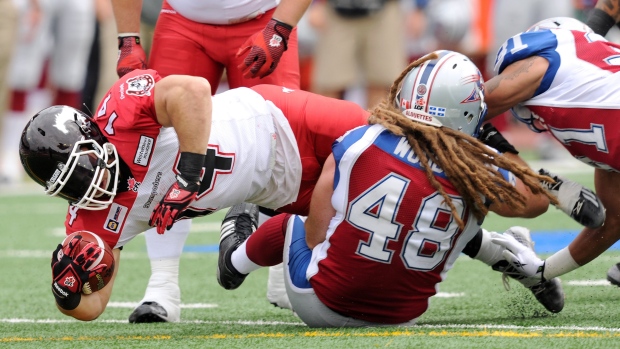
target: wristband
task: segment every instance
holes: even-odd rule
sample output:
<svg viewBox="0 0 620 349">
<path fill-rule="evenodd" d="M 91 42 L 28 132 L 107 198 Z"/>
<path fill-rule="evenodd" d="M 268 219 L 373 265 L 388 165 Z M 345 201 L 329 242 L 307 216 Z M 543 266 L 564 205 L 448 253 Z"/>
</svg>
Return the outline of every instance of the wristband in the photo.
<svg viewBox="0 0 620 349">
<path fill-rule="evenodd" d="M 595 8 L 591 13 L 586 23 L 595 33 L 604 36 L 608 33 L 609 29 L 615 24 L 615 20 L 607 13 L 601 9 Z"/>
<path fill-rule="evenodd" d="M 81 300 L 81 293 L 70 294 L 65 297 L 59 297 L 54 287 L 56 283 L 52 283 L 52 292 L 55 298 L 57 305 L 66 310 L 72 310 L 76 308 L 79 304 Z"/>
<path fill-rule="evenodd" d="M 205 162 L 206 156 L 205 154 L 200 154 L 188 152 L 181 152 L 179 161 L 177 169 L 178 169 L 180 175 L 185 179 L 192 182 L 200 182 L 200 176 Z"/>
<path fill-rule="evenodd" d="M 567 273 L 580 267 L 574 259 L 570 253 L 568 247 L 565 248 L 557 252 L 545 260 L 545 268 L 543 273 L 543 277 L 547 280 L 549 280 L 553 278 Z"/>
<path fill-rule="evenodd" d="M 124 33 L 120 33 L 118 34 L 118 38 L 131 37 L 135 37 L 139 38 L 140 37 L 140 33 L 132 32 L 128 32 Z"/>
</svg>

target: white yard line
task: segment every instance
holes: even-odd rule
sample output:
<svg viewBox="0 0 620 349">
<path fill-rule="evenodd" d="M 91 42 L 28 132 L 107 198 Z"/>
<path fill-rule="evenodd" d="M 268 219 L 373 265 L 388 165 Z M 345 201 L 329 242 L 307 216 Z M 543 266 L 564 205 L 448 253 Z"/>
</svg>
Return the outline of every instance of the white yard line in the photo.
<svg viewBox="0 0 620 349">
<path fill-rule="evenodd" d="M 542 331 L 546 330 L 553 331 L 583 331 L 606 332 L 620 332 L 620 328 L 591 326 L 526 326 L 508 325 L 486 324 L 470 325 L 472 324 L 455 324 L 431 325 L 420 324 L 408 328 L 411 329 L 421 328 L 428 329 L 467 329 L 486 330 L 490 329 L 505 330 L 538 331 Z M 263 326 L 267 325 L 274 326 L 284 325 L 289 326 L 305 326 L 305 324 L 298 322 L 264 321 L 249 321 L 247 320 L 225 321 L 192 320 L 190 321 L 182 321 L 177 324 L 208 324 L 256 326 Z M 38 319 L 16 318 L 0 319 L 0 323 L 23 323 L 68 324 L 81 323 L 77 320 L 65 319 Z M 92 323 L 128 323 L 128 319 L 120 319 L 116 320 L 112 319 L 110 320 L 96 320 Z"/>
</svg>

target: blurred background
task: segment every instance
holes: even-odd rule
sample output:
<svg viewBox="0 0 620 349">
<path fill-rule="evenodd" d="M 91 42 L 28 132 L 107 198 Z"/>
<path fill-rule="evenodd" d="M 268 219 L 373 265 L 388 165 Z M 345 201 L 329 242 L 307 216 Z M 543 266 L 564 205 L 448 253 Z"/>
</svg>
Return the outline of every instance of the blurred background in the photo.
<svg viewBox="0 0 620 349">
<path fill-rule="evenodd" d="M 470 57 L 479 67 L 486 79 L 493 77 L 493 64 L 497 50 L 505 40 L 544 18 L 566 16 L 585 20 L 596 0 L 386 0 L 378 11 L 364 16 L 354 16 L 340 11 L 332 0 L 314 0 L 298 25 L 301 88 L 328 96 L 350 100 L 368 109 L 379 102 L 406 63 L 436 49 L 448 49 L 458 51 Z M 96 109 L 102 96 L 117 78 L 116 61 L 118 53 L 117 32 L 110 0 L 0 0 L 0 145 L 0 192 L 8 190 L 13 186 L 29 182 L 19 163 L 18 144 L 22 129 L 31 116 L 43 108 L 57 104 L 70 105 L 90 114 Z M 528 160 L 554 161 L 563 166 L 579 166 L 555 140 L 544 135 L 532 133 L 507 114 L 492 121 Z M 143 0 L 141 34 L 142 44 L 148 54 L 151 38 L 162 4 L 162 0 Z M 398 49 L 389 51 L 389 60 L 376 55 L 384 50 L 376 45 L 376 41 L 397 43 Z M 608 35 L 609 40 L 620 42 L 620 31 L 615 26 Z M 347 26 L 350 31 L 345 41 L 337 37 Z M 218 93 L 227 89 L 226 81 L 221 82 Z"/>
</svg>

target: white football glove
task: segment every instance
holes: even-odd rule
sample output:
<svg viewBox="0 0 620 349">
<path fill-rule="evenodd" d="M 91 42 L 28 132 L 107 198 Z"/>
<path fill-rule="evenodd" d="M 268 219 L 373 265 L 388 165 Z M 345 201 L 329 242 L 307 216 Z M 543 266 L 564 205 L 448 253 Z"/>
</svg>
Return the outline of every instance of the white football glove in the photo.
<svg viewBox="0 0 620 349">
<path fill-rule="evenodd" d="M 539 283 L 545 281 L 543 274 L 545 265 L 545 261 L 540 259 L 533 250 L 522 244 L 509 234 L 499 234 L 495 232 L 491 232 L 491 241 L 496 244 L 507 248 L 501 253 L 508 263 L 513 266 L 517 273 L 525 278 L 527 278 L 533 283 Z"/>
<path fill-rule="evenodd" d="M 605 209 L 599 198 L 594 192 L 571 180 L 561 177 L 541 168 L 538 173 L 551 177 L 556 181 L 553 184 L 542 180 L 541 184 L 549 193 L 557 197 L 559 202 L 558 208 L 582 225 L 591 228 L 597 228 L 603 225 L 605 221 Z"/>
</svg>

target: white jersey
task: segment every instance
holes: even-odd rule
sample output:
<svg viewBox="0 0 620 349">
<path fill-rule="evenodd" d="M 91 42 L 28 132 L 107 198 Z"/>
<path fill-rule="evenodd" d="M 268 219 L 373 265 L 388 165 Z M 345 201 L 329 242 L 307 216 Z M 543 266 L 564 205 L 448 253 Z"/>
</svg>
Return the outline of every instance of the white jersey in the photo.
<svg viewBox="0 0 620 349">
<path fill-rule="evenodd" d="M 250 202 L 275 209 L 296 201 L 301 179 L 301 161 L 295 138 L 286 119 L 280 110 L 256 92 L 247 88 L 238 88 L 214 96 L 211 130 L 205 166 L 200 189 L 197 198 L 181 216 L 187 218 L 205 215 L 241 202 Z M 70 208 L 66 223 L 68 231 L 89 230 L 103 237 L 107 242 L 114 241 L 117 247 L 122 246 L 136 235 L 148 229 L 148 220 L 153 210 L 175 181 L 175 172 L 179 151 L 177 136 L 173 128 L 161 127 L 155 119 L 152 89 L 159 76 L 154 70 L 130 72 L 115 84 L 99 107 L 96 116 L 96 121 L 108 140 L 116 146 L 119 156 L 127 166 L 121 169 L 121 183 L 113 204 L 107 210 L 97 211 L 80 210 Z"/>
<path fill-rule="evenodd" d="M 512 110 L 518 119 L 531 125 L 537 120 L 544 130 L 548 130 L 576 158 L 594 167 L 620 172 L 620 46 L 609 42 L 597 34 L 559 29 L 521 33 L 507 40 L 498 53 L 495 65 L 496 72 L 502 72 L 508 65 L 531 56 L 539 56 L 544 58 L 550 63 L 540 85 L 532 98 L 516 106 Z"/>
<path fill-rule="evenodd" d="M 211 0 L 168 0 L 168 4 L 178 13 L 184 17 L 193 21 L 201 23 L 220 25 L 224 25 L 240 23 L 256 17 L 274 8 L 279 4 L 280 0 L 237 0 L 233 1 Z M 171 11 L 165 9 L 161 11 Z"/>
</svg>

